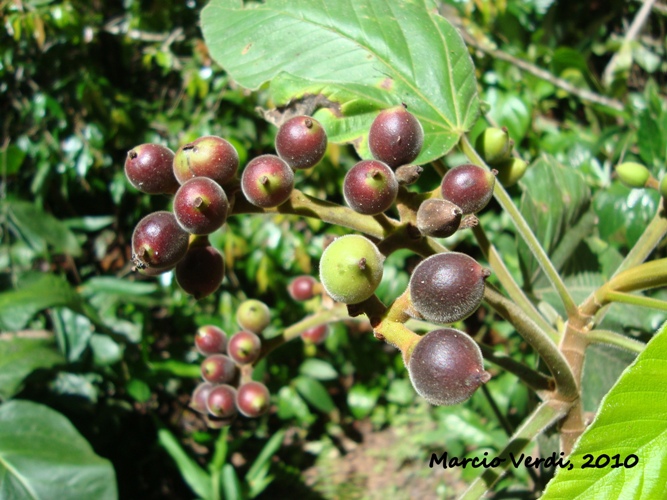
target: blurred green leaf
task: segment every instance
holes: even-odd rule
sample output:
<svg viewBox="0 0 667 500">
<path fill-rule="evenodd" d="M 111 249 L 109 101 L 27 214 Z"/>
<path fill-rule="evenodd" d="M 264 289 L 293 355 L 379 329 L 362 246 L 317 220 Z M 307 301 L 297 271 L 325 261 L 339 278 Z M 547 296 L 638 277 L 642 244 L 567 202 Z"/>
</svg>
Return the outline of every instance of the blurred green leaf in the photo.
<svg viewBox="0 0 667 500">
<path fill-rule="evenodd" d="M 285 436 L 286 431 L 282 430 L 273 435 L 267 442 L 247 472 L 245 478 L 250 487 L 250 492 L 249 496 L 253 498 L 261 493 L 274 478 L 268 474 L 272 458 L 282 445 L 283 440 Z"/>
<path fill-rule="evenodd" d="M 317 113 L 317 117 L 323 121 L 331 142 L 354 142 L 362 157 L 370 157 L 365 143 L 368 129 L 378 110 L 404 102 L 422 123 L 425 134 L 424 146 L 417 162 L 428 162 L 445 154 L 476 121 L 479 107 L 472 62 L 459 33 L 442 17 L 438 15 L 430 2 L 412 2 L 388 0 L 366 0 L 355 2 L 354 6 L 336 2 L 271 0 L 261 4 L 242 4 L 233 0 L 212 0 L 202 12 L 202 31 L 211 54 L 240 85 L 254 90 L 272 79 L 271 90 L 276 104 L 284 104 L 305 94 L 322 95 L 333 103 L 331 111 Z M 336 58 L 322 57 L 322 46 Z"/>
<path fill-rule="evenodd" d="M 25 152 L 18 147 L 10 143 L 7 147 L 0 150 L 0 170 L 4 171 L 8 175 L 13 175 L 17 173 L 21 166 L 26 156 Z"/>
<path fill-rule="evenodd" d="M 123 349 L 120 345 L 107 335 L 93 334 L 90 339 L 90 346 L 92 351 L 95 364 L 102 366 L 106 366 L 114 364 L 122 359 Z"/>
<path fill-rule="evenodd" d="M 0 399 L 8 399 L 18 392 L 25 377 L 37 369 L 43 368 L 47 369 L 65 362 L 64 358 L 55 350 L 55 344 L 52 338 L 26 338 L 13 335 L 0 336 Z"/>
<path fill-rule="evenodd" d="M 207 472 L 198 465 L 193 459 L 189 457 L 176 438 L 169 430 L 163 427 L 158 430 L 158 442 L 169 454 L 176 464 L 185 481 L 195 493 L 204 499 L 212 499 L 211 480 Z"/>
<path fill-rule="evenodd" d="M 155 283 L 132 281 L 125 279 L 104 276 L 89 278 L 80 289 L 83 295 L 95 295 L 104 293 L 125 296 L 134 296 L 147 295 L 157 291 L 158 287 Z"/>
<path fill-rule="evenodd" d="M 147 383 L 142 380 L 134 378 L 128 382 L 127 387 L 127 391 L 129 395 L 137 401 L 141 403 L 147 402 L 151 396 L 151 390 Z"/>
<path fill-rule="evenodd" d="M 48 246 L 52 247 L 54 252 L 68 254 L 75 257 L 81 255 L 81 248 L 75 236 L 64 223 L 53 216 L 45 212 L 34 204 L 21 201 L 13 201 L 9 203 L 8 214 L 12 228 L 30 245 L 39 252 L 45 252 Z"/>
<path fill-rule="evenodd" d="M 6 330 L 15 331 L 24 328 L 30 319 L 38 312 L 49 307 L 63 306 L 78 310 L 81 302 L 80 297 L 64 278 L 53 274 L 31 274 L 23 276 L 18 285 L 18 289 L 0 293 L 0 330 Z"/>
<path fill-rule="evenodd" d="M 329 363 L 323 360 L 312 358 L 308 358 L 299 366 L 299 371 L 302 375 L 319 380 L 333 380 L 337 378 L 338 374 L 335 368 Z"/>
<path fill-rule="evenodd" d="M 52 312 L 52 317 L 56 334 L 61 347 L 61 351 L 65 353 L 69 362 L 74 362 L 78 361 L 85 350 L 88 346 L 93 333 L 93 329 L 91 321 L 86 317 L 65 308 L 55 308 Z"/>
<path fill-rule="evenodd" d="M 347 396 L 347 403 L 353 415 L 356 419 L 360 419 L 364 418 L 370 414 L 376 406 L 379 397 L 381 392 L 381 388 L 370 388 L 362 384 L 355 384 L 349 389 Z"/>
<path fill-rule="evenodd" d="M 585 411 L 595 412 L 603 398 L 614 385 L 622 373 L 636 358 L 635 354 L 613 347 L 600 344 L 595 344 L 587 347 L 583 370 L 582 383 L 582 400 Z"/>
<path fill-rule="evenodd" d="M 229 464 L 225 464 L 222 471 L 221 478 L 221 485 L 225 500 L 244 500 L 245 496 L 244 497 L 242 486 L 235 469 L 233 465 Z"/>
<path fill-rule="evenodd" d="M 298 376 L 293 381 L 297 390 L 306 401 L 319 410 L 326 413 L 330 413 L 335 409 L 335 405 L 326 389 L 321 383 L 314 379 L 302 376 Z"/>
<path fill-rule="evenodd" d="M 0 405 L 0 489 L 4 498 L 72 498 L 110 500 L 118 497 L 115 473 L 111 463 L 95 454 L 90 445 L 63 415 L 45 406 L 27 401 L 14 400 Z"/>
</svg>

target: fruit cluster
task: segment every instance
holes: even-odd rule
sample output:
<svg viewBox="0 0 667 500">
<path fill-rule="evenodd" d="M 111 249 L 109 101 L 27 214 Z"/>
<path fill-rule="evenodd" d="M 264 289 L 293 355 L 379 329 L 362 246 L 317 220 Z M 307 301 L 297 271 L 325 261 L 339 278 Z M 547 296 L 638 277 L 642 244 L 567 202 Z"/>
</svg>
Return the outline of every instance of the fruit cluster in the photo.
<svg viewBox="0 0 667 500">
<path fill-rule="evenodd" d="M 297 116 L 284 122 L 277 132 L 275 143 L 276 155 L 266 154 L 249 161 L 238 179 L 239 154 L 227 140 L 212 136 L 203 137 L 173 152 L 162 146 L 147 143 L 129 151 L 125 167 L 128 179 L 136 188 L 148 193 L 174 194 L 173 210 L 152 213 L 139 222 L 132 237 L 133 259 L 138 271 L 153 275 L 175 269 L 177 283 L 187 292 L 198 298 L 211 294 L 220 286 L 226 268 L 221 254 L 209 244 L 208 235 L 223 226 L 238 197 L 262 209 L 278 207 L 292 197 L 296 170 L 314 167 L 326 153 L 327 137 L 322 125 L 310 116 Z M 259 416 L 268 409 L 269 393 L 264 385 L 250 380 L 251 367 L 261 353 L 260 334 L 269 322 L 269 312 L 263 303 L 249 300 L 240 306 L 237 318 L 242 330 L 228 339 L 222 330 L 209 326 L 200 328 L 195 339 L 198 350 L 207 357 L 200 366 L 204 380 L 192 394 L 192 407 L 208 416 L 210 426 L 226 425 L 239 412 L 247 416 Z M 414 183 L 424 169 L 413 164 L 421 152 L 425 134 L 419 120 L 402 105 L 381 111 L 370 126 L 368 144 L 373 159 L 358 161 L 346 174 L 342 188 L 345 203 L 356 213 L 375 217 L 406 202 L 409 193 L 404 186 Z M 484 370 L 476 342 L 459 330 L 448 328 L 433 331 L 406 345 L 394 343 L 402 350 L 415 390 L 433 404 L 457 404 L 469 398 L 475 390 L 491 376 Z M 406 293 L 403 314 L 439 324 L 450 324 L 468 318 L 481 304 L 490 272 L 465 253 L 447 252 L 429 256 L 414 269 Z M 324 291 L 334 300 L 364 313 L 364 305 L 377 300 L 374 295 L 382 279 L 385 257 L 392 251 L 362 235 L 350 234 L 335 239 L 322 253 L 319 271 L 320 280 L 302 275 L 291 282 L 287 291 L 295 301 L 309 300 Z M 400 220 L 413 229 L 409 236 L 444 238 L 478 223 L 475 215 L 489 203 L 495 186 L 496 172 L 470 163 L 448 169 L 436 191 L 418 194 L 412 219 Z M 488 163 L 501 170 L 509 160 L 512 146 L 505 129 L 488 129 L 479 137 L 477 150 Z M 320 325 L 302 333 L 303 341 L 316 344 L 325 340 L 329 326 Z M 375 328 L 384 318 L 375 318 Z"/>
<path fill-rule="evenodd" d="M 193 390 L 190 407 L 205 415 L 209 426 L 218 428 L 230 424 L 239 413 L 247 417 L 253 418 L 261 416 L 268 410 L 270 403 L 270 393 L 264 384 L 251 379 L 252 366 L 258 359 L 261 353 L 262 343 L 259 336 L 270 322 L 269 308 L 258 300 L 247 300 L 241 304 L 237 310 L 236 318 L 241 330 L 228 338 L 224 331 L 214 325 L 206 325 L 199 328 L 195 335 L 195 345 L 198 352 L 207 357 L 200 363 L 203 381 Z"/>
</svg>

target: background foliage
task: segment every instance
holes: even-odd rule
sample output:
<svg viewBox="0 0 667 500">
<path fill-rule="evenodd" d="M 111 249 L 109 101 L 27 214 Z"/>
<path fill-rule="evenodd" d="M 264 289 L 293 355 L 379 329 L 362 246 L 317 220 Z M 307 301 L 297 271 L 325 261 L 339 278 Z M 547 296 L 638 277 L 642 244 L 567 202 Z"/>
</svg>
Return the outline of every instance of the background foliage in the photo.
<svg viewBox="0 0 667 500">
<path fill-rule="evenodd" d="M 293 275 L 315 272 L 325 240 L 343 232 L 314 220 L 239 216 L 210 240 L 224 252 L 229 269 L 221 292 L 197 303 L 181 292 L 168 276 L 151 280 L 131 273 L 129 239 L 134 225 L 147 212 L 167 207 L 168 199 L 138 194 L 125 180 L 122 169 L 127 149 L 145 142 L 159 142 L 173 148 L 208 133 L 228 138 L 239 150 L 241 161 L 272 150 L 275 130 L 255 109 L 273 107 L 276 97 L 265 86 L 252 93 L 239 86 L 211 59 L 199 28 L 202 1 L 2 1 L 4 31 L 0 48 L 0 89 L 2 93 L 0 299 L 0 421 L 40 421 L 46 448 L 63 449 L 48 434 L 71 433 L 70 450 L 85 473 L 77 487 L 97 497 L 187 498 L 207 495 L 211 476 L 221 478 L 227 497 L 269 495 L 300 489 L 315 497 L 428 494 L 453 496 L 476 472 L 462 469 L 460 477 L 444 477 L 423 466 L 433 450 L 495 454 L 507 439 L 493 406 L 480 392 L 462 407 L 432 408 L 415 396 L 397 350 L 377 343 L 362 323 L 338 323 L 323 348 L 306 347 L 297 341 L 273 353 L 256 371 L 257 378 L 267 374 L 275 405 L 269 416 L 234 426 L 219 438 L 186 405 L 199 374 L 191 339 L 198 324 L 214 323 L 233 333 L 235 305 L 248 296 L 264 300 L 273 310 L 270 332 L 277 333 L 315 306 L 294 304 L 283 291 Z M 637 2 L 571 3 L 536 0 L 442 2 L 440 12 L 464 32 L 475 65 L 481 101 L 490 121 L 507 126 L 525 159 L 534 160 L 528 175 L 512 193 L 578 298 L 608 278 L 655 212 L 659 197 L 627 189 L 612 174 L 612 166 L 624 159 L 645 163 L 659 179 L 666 169 L 667 137 L 665 10 L 657 4 L 637 38 L 623 39 L 641 4 Z M 516 236 L 498 208 L 492 205 L 482 216 L 482 223 L 511 269 L 548 311 L 558 304 L 525 249 L 516 250 Z M 633 356 L 600 347 L 587 361 L 584 393 L 587 411 L 593 411 Z M 324 163 L 301 181 L 307 193 L 341 202 L 341 179 L 358 156 L 350 146 L 331 146 Z M 482 308 L 464 327 L 493 348 L 534 363 L 534 355 L 504 321 Z M 533 396 L 510 375 L 496 370 L 488 387 L 510 427 L 518 424 L 534 404 Z M 665 316 L 615 305 L 605 319 L 607 326 L 647 340 Z M 378 296 L 391 299 L 405 288 L 415 257 L 401 251 L 390 257 Z M 533 477 L 518 468 L 500 486 L 516 490 L 544 486 L 549 477 Z M 461 232 L 451 245 L 476 257 L 479 253 L 469 234 Z M 0 456 L 11 457 L 11 436 L 0 435 Z M 394 458 L 372 453 L 393 446 Z M 552 197 L 554 184 L 571 198 Z M 445 161 L 453 166 L 462 160 L 453 153 Z M 434 174 L 427 172 L 425 184 L 439 182 Z M 376 480 L 394 474 L 395 483 Z"/>
</svg>

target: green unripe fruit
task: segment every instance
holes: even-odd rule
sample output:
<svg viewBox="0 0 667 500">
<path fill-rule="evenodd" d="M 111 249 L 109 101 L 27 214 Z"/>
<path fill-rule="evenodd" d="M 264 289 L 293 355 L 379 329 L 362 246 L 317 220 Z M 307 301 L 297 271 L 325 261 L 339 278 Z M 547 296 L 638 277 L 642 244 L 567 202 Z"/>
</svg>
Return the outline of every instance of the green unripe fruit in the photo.
<svg viewBox="0 0 667 500">
<path fill-rule="evenodd" d="M 510 139 L 506 129 L 493 127 L 489 127 L 482 132 L 478 137 L 475 143 L 475 148 L 487 164 L 494 165 L 509 158 L 513 147 L 513 141 Z"/>
<path fill-rule="evenodd" d="M 616 172 L 622 183 L 631 188 L 643 188 L 650 177 L 650 172 L 644 165 L 634 162 L 624 162 L 616 166 Z"/>
<path fill-rule="evenodd" d="M 665 175 L 661 180 L 659 186 L 659 191 L 662 196 L 662 197 L 667 199 L 667 175 Z"/>
<path fill-rule="evenodd" d="M 259 334 L 270 324 L 270 311 L 267 305 L 260 301 L 255 299 L 250 299 L 241 303 L 237 310 L 236 318 L 237 322 L 242 329 L 247 330 L 254 333 Z"/>
<path fill-rule="evenodd" d="M 379 285 L 382 278 L 384 257 L 370 240 L 360 235 L 346 235 L 337 239 L 326 248 L 320 261 L 320 281 L 329 295 L 336 301 L 348 304 L 354 304 L 359 303 L 371 297 Z"/>
<path fill-rule="evenodd" d="M 509 187 L 515 184 L 522 178 L 528 168 L 528 164 L 524 161 L 518 158 L 510 158 L 510 159 L 493 166 L 498 172 L 496 176 L 497 180 L 505 187 Z"/>
</svg>

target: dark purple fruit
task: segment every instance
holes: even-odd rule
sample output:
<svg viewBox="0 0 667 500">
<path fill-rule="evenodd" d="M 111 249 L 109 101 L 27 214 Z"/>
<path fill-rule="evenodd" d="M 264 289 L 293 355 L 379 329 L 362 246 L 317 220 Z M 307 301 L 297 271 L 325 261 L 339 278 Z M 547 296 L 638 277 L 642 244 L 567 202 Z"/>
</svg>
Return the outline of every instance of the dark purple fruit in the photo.
<svg viewBox="0 0 667 500">
<path fill-rule="evenodd" d="M 378 160 L 365 160 L 357 163 L 349 170 L 344 179 L 343 186 L 343 193 L 347 204 L 356 212 L 367 215 L 377 215 L 389 209 L 393 204 L 397 195 L 399 185 L 394 173 L 389 166 Z"/>
<path fill-rule="evenodd" d="M 207 400 L 207 405 L 208 411 L 211 415 L 220 419 L 227 419 L 234 416 L 237 412 L 236 400 L 237 392 L 235 388 L 229 385 L 224 384 L 215 386 L 209 393 Z"/>
<path fill-rule="evenodd" d="M 439 199 L 428 199 L 421 203 L 417 212 L 417 227 L 422 235 L 436 237 L 445 238 L 454 234 L 460 227 L 462 216 L 462 212 L 460 208 L 450 201 Z"/>
<path fill-rule="evenodd" d="M 216 291 L 220 286 L 224 277 L 225 269 L 224 260 L 222 254 L 215 248 L 209 245 L 191 245 L 184 258 L 177 264 L 175 272 L 176 281 L 185 292 L 193 296 L 198 300 L 208 296 Z"/>
<path fill-rule="evenodd" d="M 132 237 L 132 243 L 133 261 L 139 269 L 149 268 L 157 270 L 163 270 L 174 267 L 185 256 L 188 249 L 189 235 L 180 226 L 171 212 L 165 211 L 159 211 L 150 214 L 141 219 L 135 228 Z"/>
<path fill-rule="evenodd" d="M 200 366 L 201 370 L 201 374 L 205 381 L 215 384 L 221 384 L 231 382 L 234 378 L 236 374 L 236 364 L 230 357 L 223 354 L 213 354 L 204 359 Z"/>
<path fill-rule="evenodd" d="M 463 332 L 452 328 L 445 328 L 432 331 L 426 334 L 420 339 L 412 352 L 408 365 L 408 369 L 411 381 L 418 394 L 434 405 L 453 405 L 461 403 L 469 399 L 478 387 L 489 380 L 492 376 L 483 369 L 483 359 L 479 347 L 472 338 Z"/>
<path fill-rule="evenodd" d="M 275 141 L 275 148 L 279 156 L 293 169 L 305 169 L 313 167 L 323 158 L 327 145 L 327 136 L 321 124 L 310 116 L 296 116 L 283 123 L 279 129 Z"/>
<path fill-rule="evenodd" d="M 173 172 L 178 181 L 182 184 L 193 177 L 207 177 L 222 185 L 230 182 L 235 176 L 239 166 L 239 159 L 238 154 L 234 146 L 224 139 L 216 136 L 203 136 L 192 142 L 184 145 L 177 150 L 173 162 Z"/>
<path fill-rule="evenodd" d="M 226 220 L 229 208 L 229 203 L 225 192 L 218 183 L 207 177 L 197 177 L 184 182 L 174 196 L 173 205 L 173 211 L 179 224 L 190 234 L 205 235 L 212 233 L 221 227 Z"/>
<path fill-rule="evenodd" d="M 246 417 L 255 418 L 260 416 L 267 412 L 270 406 L 270 394 L 268 388 L 262 383 L 254 381 L 243 383 L 239 388 L 236 397 L 236 405 L 240 413 Z"/>
<path fill-rule="evenodd" d="M 263 155 L 250 160 L 243 172 L 241 182 L 242 191 L 247 200 L 253 205 L 264 208 L 277 207 L 289 199 L 294 186 L 294 172 L 286 162 L 277 156 L 273 155 Z"/>
<path fill-rule="evenodd" d="M 267 305 L 260 301 L 255 299 L 248 299 L 241 303 L 237 309 L 236 318 L 237 322 L 242 329 L 247 330 L 254 333 L 259 334 L 269 325 L 271 317 L 270 316 L 270 311 Z"/>
<path fill-rule="evenodd" d="M 381 111 L 372 124 L 369 133 L 369 147 L 374 158 L 381 161 L 394 168 L 411 163 L 420 153 L 423 143 L 424 135 L 422 127 L 418 119 L 403 106 L 398 106 Z"/>
<path fill-rule="evenodd" d="M 315 288 L 318 282 L 314 277 L 307 275 L 299 276 L 292 280 L 288 286 L 288 293 L 295 301 L 306 301 L 312 299 L 315 295 Z"/>
<path fill-rule="evenodd" d="M 227 348 L 229 357 L 240 365 L 254 363 L 258 358 L 261 351 L 261 340 L 255 333 L 248 331 L 241 331 L 234 334 L 229 340 Z"/>
<path fill-rule="evenodd" d="M 322 324 L 308 329 L 302 333 L 301 332 L 301 337 L 304 343 L 311 344 L 320 344 L 324 342 L 328 336 L 330 330 L 328 324 Z"/>
<path fill-rule="evenodd" d="M 437 323 L 452 323 L 466 318 L 476 310 L 481 303 L 485 288 L 485 281 L 491 273 L 480 265 L 473 259 L 464 253 L 450 252 L 433 255 L 422 261 L 414 270 L 409 283 L 409 292 L 414 309 L 427 320 Z"/>
<path fill-rule="evenodd" d="M 150 194 L 172 194 L 180 187 L 172 169 L 174 153 L 170 148 L 157 144 L 149 143 L 136 146 L 128 152 L 125 164 L 125 174 L 130 183 L 138 190 Z"/>
<path fill-rule="evenodd" d="M 446 173 L 441 182 L 441 191 L 443 199 L 447 200 L 459 206 L 464 214 L 474 214 L 485 208 L 492 196 L 495 183 L 495 175 L 490 171 L 477 165 L 469 164 L 464 164 L 453 168 Z"/>
<path fill-rule="evenodd" d="M 217 326 L 211 325 L 205 325 L 198 328 L 195 335 L 195 345 L 199 353 L 206 356 L 216 354 L 221 354 L 226 352 L 227 340 L 227 336 L 225 332 Z"/>
<path fill-rule="evenodd" d="M 195 388 L 191 396 L 190 407 L 199 413 L 206 414 L 208 411 L 206 404 L 208 396 L 211 390 L 215 386 L 209 382 L 202 382 Z"/>
</svg>

